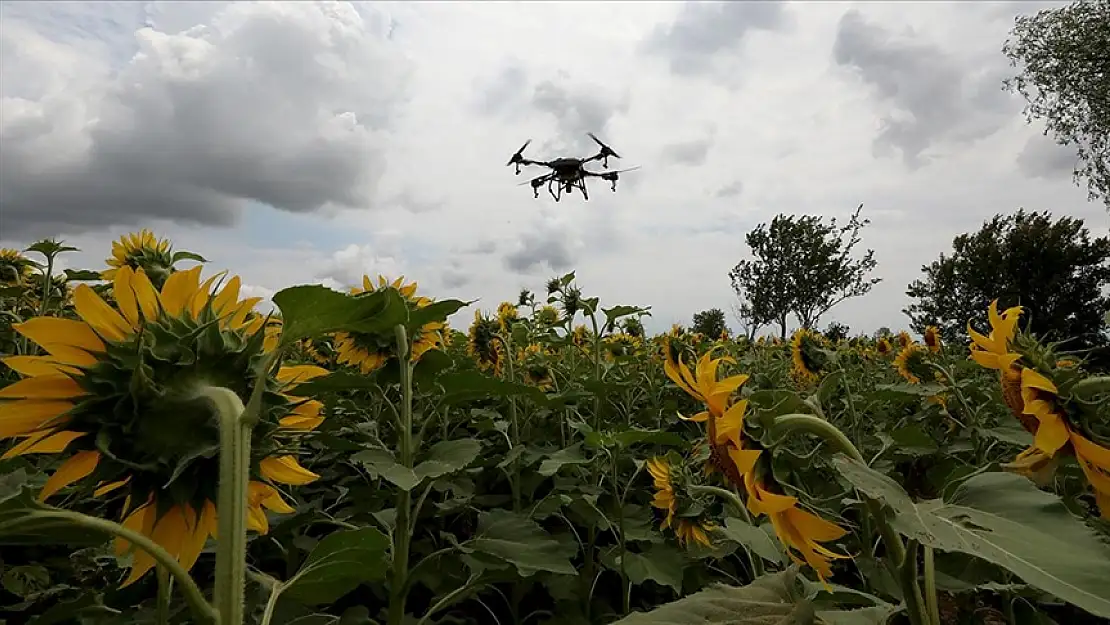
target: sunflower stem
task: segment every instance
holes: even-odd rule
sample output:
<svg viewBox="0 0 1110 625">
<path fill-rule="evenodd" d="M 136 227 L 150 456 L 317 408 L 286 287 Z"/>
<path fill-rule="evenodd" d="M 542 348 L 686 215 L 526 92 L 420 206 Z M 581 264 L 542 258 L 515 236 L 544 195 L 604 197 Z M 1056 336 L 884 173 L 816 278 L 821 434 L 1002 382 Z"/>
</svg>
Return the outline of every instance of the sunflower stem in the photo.
<svg viewBox="0 0 1110 625">
<path fill-rule="evenodd" d="M 827 421 L 813 415 L 803 414 L 789 414 L 780 416 L 775 419 L 773 428 L 776 434 L 783 435 L 795 430 L 805 431 L 824 439 L 840 452 L 866 466 L 866 461 L 853 443 L 838 428 Z M 897 571 L 902 566 L 906 552 L 900 535 L 893 530 L 883 513 L 881 503 L 863 494 L 870 516 L 877 522 L 887 553 L 887 559 L 893 571 Z"/>
<path fill-rule="evenodd" d="M 687 489 L 691 494 L 703 493 L 718 496 L 730 503 L 744 522 L 754 527 L 758 527 L 750 516 L 746 507 L 738 495 L 734 492 L 718 487 L 706 485 L 691 485 Z M 754 553 L 747 545 L 743 545 L 748 557 L 752 572 L 753 579 L 762 576 L 765 572 L 761 557 Z"/>
<path fill-rule="evenodd" d="M 934 552 L 932 548 L 927 546 L 923 546 L 924 556 L 924 580 L 925 606 L 928 619 L 929 625 L 941 625 L 937 591 L 936 586 L 936 572 L 934 558 Z"/>
<path fill-rule="evenodd" d="M 402 489 L 397 493 L 396 516 L 392 533 L 392 565 L 387 625 L 401 625 L 405 619 L 409 572 L 410 528 L 411 497 L 410 492 Z M 396 325 L 395 330 L 396 351 L 400 372 L 400 388 L 402 396 L 398 434 L 399 458 L 401 465 L 411 469 L 414 463 L 413 436 L 413 393 L 412 384 L 413 364 L 410 357 L 411 352 L 405 325 Z"/>
<path fill-rule="evenodd" d="M 225 387 L 206 387 L 199 392 L 213 403 L 219 420 L 220 436 L 218 509 L 218 534 L 215 579 L 215 604 L 220 616 L 220 625 L 242 625 L 244 618 L 246 571 L 248 484 L 250 471 L 252 419 L 238 395 Z"/>
<path fill-rule="evenodd" d="M 164 566 L 157 565 L 156 570 L 158 585 L 157 610 L 157 621 L 158 625 L 165 625 L 169 624 L 170 606 L 172 591 L 172 579 Z"/>
<path fill-rule="evenodd" d="M 149 537 L 115 522 L 72 511 L 51 508 L 44 510 L 36 510 L 28 513 L 17 522 L 4 524 L 6 529 L 13 526 L 50 520 L 61 520 L 82 527 L 112 535 L 127 541 L 146 552 L 154 559 L 158 567 L 162 568 L 179 583 L 185 599 L 198 623 L 213 625 L 219 623 L 219 615 L 213 607 L 205 598 L 202 592 L 190 575 L 173 556 Z"/>
</svg>

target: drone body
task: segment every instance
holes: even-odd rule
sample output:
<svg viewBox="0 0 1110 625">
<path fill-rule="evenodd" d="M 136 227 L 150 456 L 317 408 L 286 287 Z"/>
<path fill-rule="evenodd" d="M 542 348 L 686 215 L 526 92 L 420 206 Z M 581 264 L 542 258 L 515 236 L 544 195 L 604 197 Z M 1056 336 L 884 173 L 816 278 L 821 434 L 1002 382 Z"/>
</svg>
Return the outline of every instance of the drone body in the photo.
<svg viewBox="0 0 1110 625">
<path fill-rule="evenodd" d="M 520 175 L 520 166 L 537 165 L 552 170 L 522 184 L 530 184 L 533 189 L 535 198 L 539 198 L 539 189 L 546 184 L 552 197 L 558 202 L 564 192 L 571 194 L 576 188 L 580 190 L 585 200 L 589 199 L 586 183 L 587 178 L 596 177 L 611 181 L 614 193 L 619 174 L 640 168 L 639 167 L 609 172 L 595 172 L 587 170 L 584 164 L 601 159 L 603 168 L 608 169 L 608 157 L 619 158 L 621 157 L 591 133 L 586 134 L 600 146 L 599 152 L 593 156 L 584 159 L 567 157 L 546 161 L 533 161 L 522 156 L 524 149 L 531 143 L 530 139 L 513 155 L 506 165 L 516 165 L 516 174 Z"/>
</svg>

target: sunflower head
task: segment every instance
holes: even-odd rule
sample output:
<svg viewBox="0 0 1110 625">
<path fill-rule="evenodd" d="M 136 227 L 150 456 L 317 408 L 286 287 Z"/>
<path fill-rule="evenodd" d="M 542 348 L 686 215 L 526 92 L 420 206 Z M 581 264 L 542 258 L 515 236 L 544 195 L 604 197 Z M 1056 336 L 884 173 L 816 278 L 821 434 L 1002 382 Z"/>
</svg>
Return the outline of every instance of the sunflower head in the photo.
<svg viewBox="0 0 1110 625">
<path fill-rule="evenodd" d="M 811 330 L 801 328 L 796 331 L 791 340 L 792 373 L 799 382 L 810 383 L 816 381 L 828 364 L 828 358 L 824 351 L 820 336 Z"/>
<path fill-rule="evenodd" d="M 924 343 L 931 352 L 936 353 L 940 351 L 942 343 L 939 329 L 935 326 L 930 325 L 925 328 L 923 335 L 923 339 Z"/>
<path fill-rule="evenodd" d="M 35 262 L 23 255 L 19 250 L 8 248 L 0 248 L 0 286 L 23 285 L 31 276 L 35 267 Z"/>
<path fill-rule="evenodd" d="M 536 312 L 535 321 L 539 324 L 545 326 L 553 326 L 559 323 L 559 311 L 554 307 L 549 305 L 545 305 Z"/>
<path fill-rule="evenodd" d="M 497 311 L 497 317 L 501 332 L 507 335 L 511 332 L 513 324 L 519 319 L 519 315 L 517 307 L 511 303 L 506 301 L 499 304 Z"/>
<path fill-rule="evenodd" d="M 581 308 L 582 304 L 581 291 L 576 287 L 571 286 L 565 289 L 562 296 L 562 304 L 563 310 L 567 318 L 573 318 Z"/>
<path fill-rule="evenodd" d="M 899 332 L 896 336 L 896 342 L 899 349 L 903 349 L 910 345 L 913 341 L 912 337 L 910 336 L 908 332 L 903 330 Z"/>
<path fill-rule="evenodd" d="M 886 337 L 882 337 L 875 342 L 875 350 L 879 355 L 884 356 L 889 355 L 893 350 L 891 343 Z"/>
<path fill-rule="evenodd" d="M 537 344 L 530 344 L 526 348 L 519 350 L 517 357 L 525 383 L 547 390 L 551 388 L 554 382 L 553 373 L 549 360 L 551 356 L 550 352 Z"/>
<path fill-rule="evenodd" d="M 629 335 L 639 339 L 643 339 L 645 335 L 644 327 L 640 319 L 633 317 L 624 320 L 622 327 L 624 332 Z"/>
<path fill-rule="evenodd" d="M 592 338 L 592 332 L 584 325 L 578 325 L 573 328 L 571 335 L 571 338 L 574 345 L 581 348 L 587 348 Z"/>
<path fill-rule="evenodd" d="M 285 393 L 290 385 L 327 372 L 315 367 L 286 367 L 259 380 L 257 364 L 266 356 L 263 317 L 247 318 L 259 298 L 238 299 L 240 280 L 234 276 L 213 292 L 218 275 L 200 283 L 200 267 L 172 274 L 159 291 L 142 270 L 125 265 L 117 270 L 112 283 L 116 306 L 110 306 L 83 283 L 74 290 L 74 306 L 79 319 L 40 317 L 15 325 L 16 330 L 42 348 L 48 355 L 8 357 L 3 362 L 26 378 L 0 390 L 0 437 L 22 439 L 5 457 L 34 453 L 61 453 L 68 457 L 42 487 L 41 500 L 76 482 L 96 485 L 95 495 L 124 499 L 124 525 L 144 531 L 190 567 L 215 525 L 218 475 L 219 429 L 211 402 L 201 392 L 206 386 L 230 389 L 246 404 L 256 383 L 264 386 L 258 424 L 252 431 L 252 475 L 267 497 L 259 504 L 275 511 L 291 511 L 271 484 L 305 484 L 318 476 L 302 468 L 287 451 L 298 431 L 310 430 L 320 423 L 321 403 Z M 129 584 L 154 566 L 150 558 L 136 554 Z M 264 532 L 264 514 L 250 526 Z"/>
<path fill-rule="evenodd" d="M 611 359 L 630 356 L 636 353 L 639 342 L 636 338 L 625 333 L 616 333 L 605 337 L 604 344 L 606 349 L 605 353 L 606 357 Z"/>
<path fill-rule="evenodd" d="M 647 461 L 647 470 L 653 481 L 655 492 L 652 502 L 652 506 L 664 512 L 664 517 L 660 525 L 661 529 L 672 528 L 680 545 L 692 542 L 707 548 L 712 546 L 710 535 L 716 525 L 705 516 L 705 506 L 687 496 L 683 488 L 692 478 L 682 466 L 669 457 L 656 457 Z"/>
<path fill-rule="evenodd" d="M 125 235 L 112 243 L 112 256 L 105 261 L 110 268 L 100 273 L 103 280 L 113 280 L 117 271 L 125 266 L 134 269 L 142 268 L 156 288 L 160 288 L 173 271 L 174 256 L 169 239 L 159 239 L 150 230 L 144 229 L 139 232 Z"/>
<path fill-rule="evenodd" d="M 351 332 L 336 332 L 333 337 L 337 363 L 356 367 L 364 374 L 372 373 L 386 364 L 396 353 L 395 339 L 392 335 Z M 362 287 L 355 287 L 350 290 L 353 295 L 371 293 L 389 288 L 397 290 L 410 308 L 423 308 L 433 303 L 430 298 L 416 295 L 418 286 L 416 282 L 405 284 L 403 275 L 391 282 L 385 276 L 379 276 L 377 287 L 369 276 L 363 275 Z M 428 351 L 442 346 L 444 340 L 442 332 L 445 326 L 442 322 L 430 322 L 422 326 L 411 334 L 411 358 L 415 361 Z"/>
<path fill-rule="evenodd" d="M 928 350 L 924 345 L 912 342 L 899 352 L 894 361 L 893 365 L 903 379 L 912 384 L 921 384 L 923 376 L 928 376 L 929 369 L 927 361 Z"/>
<path fill-rule="evenodd" d="M 498 320 L 484 315 L 476 309 L 473 321 L 468 332 L 467 351 L 470 356 L 474 358 L 480 369 L 499 375 L 503 364 L 503 344 L 498 336 L 500 329 L 500 324 Z"/>
<path fill-rule="evenodd" d="M 560 291 L 562 287 L 561 279 L 557 278 L 550 278 L 546 283 L 545 287 L 548 295 L 552 295 Z"/>
</svg>

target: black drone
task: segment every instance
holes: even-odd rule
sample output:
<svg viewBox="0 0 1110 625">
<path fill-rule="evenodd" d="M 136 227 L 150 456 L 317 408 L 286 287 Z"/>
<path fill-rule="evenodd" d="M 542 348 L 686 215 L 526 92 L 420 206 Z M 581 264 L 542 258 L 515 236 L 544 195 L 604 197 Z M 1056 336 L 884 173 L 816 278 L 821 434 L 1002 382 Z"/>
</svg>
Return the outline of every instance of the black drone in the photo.
<svg viewBox="0 0 1110 625">
<path fill-rule="evenodd" d="M 616 184 L 620 173 L 636 170 L 639 166 L 628 169 L 604 172 L 595 172 L 585 169 L 584 164 L 601 159 L 603 168 L 608 169 L 608 157 L 621 158 L 618 154 L 602 142 L 592 132 L 587 135 L 600 146 L 600 151 L 595 155 L 585 159 L 565 157 L 547 161 L 535 161 L 524 158 L 522 154 L 525 148 L 532 142 L 530 138 L 513 156 L 505 166 L 516 164 L 516 174 L 519 175 L 521 165 L 536 165 L 549 168 L 551 171 L 521 184 L 530 184 L 533 189 L 535 198 L 539 198 L 539 190 L 544 184 L 548 185 L 549 192 L 557 203 L 564 192 L 571 194 L 575 188 L 580 190 L 585 200 L 589 199 L 585 182 L 588 177 L 599 177 L 612 183 L 612 190 L 616 192 Z"/>
</svg>

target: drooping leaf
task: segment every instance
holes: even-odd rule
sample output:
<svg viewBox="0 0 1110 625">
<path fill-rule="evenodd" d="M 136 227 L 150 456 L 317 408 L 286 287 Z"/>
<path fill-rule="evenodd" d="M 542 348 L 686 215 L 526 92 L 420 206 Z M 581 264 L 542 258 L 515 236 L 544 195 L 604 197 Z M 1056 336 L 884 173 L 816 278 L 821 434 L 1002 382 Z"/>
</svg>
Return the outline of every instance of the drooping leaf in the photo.
<svg viewBox="0 0 1110 625">
<path fill-rule="evenodd" d="M 558 451 L 542 461 L 537 471 L 540 475 L 547 476 L 555 475 L 562 467 L 576 465 L 587 464 L 590 460 L 583 454 L 582 447 L 582 443 L 576 443 L 570 447 Z"/>
<path fill-rule="evenodd" d="M 766 525 L 757 527 L 750 524 L 738 518 L 728 517 L 722 530 L 725 537 L 746 547 L 765 560 L 781 563 L 783 559 L 782 552 Z"/>
<path fill-rule="evenodd" d="M 394 326 L 405 323 L 408 317 L 408 308 L 400 294 L 391 288 L 354 296 L 341 293 L 320 285 L 301 285 L 284 289 L 275 294 L 272 299 L 281 312 L 283 320 L 282 345 L 288 345 L 300 339 L 315 337 L 337 331 L 372 333 L 390 332 Z"/>
<path fill-rule="evenodd" d="M 807 623 L 806 615 L 812 615 L 812 606 L 804 600 L 795 601 L 791 588 L 797 571 L 790 569 L 779 573 L 761 576 L 746 586 L 731 586 L 717 585 L 643 613 L 634 613 L 617 621 L 612 625 L 758 625 Z"/>
<path fill-rule="evenodd" d="M 453 299 L 447 300 L 436 301 L 422 308 L 413 309 L 410 314 L 408 326 L 410 330 L 414 330 L 426 324 L 436 322 L 442 323 L 449 317 L 460 309 L 475 303 L 472 301 L 468 302 Z"/>
<path fill-rule="evenodd" d="M 308 605 L 320 605 L 332 603 L 361 584 L 382 579 L 387 569 L 387 552 L 390 540 L 376 528 L 366 527 L 360 529 L 338 531 L 328 535 L 316 545 L 298 572 L 289 580 L 280 584 L 274 590 L 284 597 Z"/>
<path fill-rule="evenodd" d="M 476 536 L 459 545 L 462 552 L 483 554 L 513 565 L 521 575 L 526 576 L 542 571 L 570 575 L 577 571 L 569 560 L 574 554 L 574 547 L 569 548 L 549 535 L 533 521 L 526 516 L 503 509 L 493 509 L 479 514 Z"/>
<path fill-rule="evenodd" d="M 624 567 L 630 581 L 635 584 L 640 585 L 649 580 L 661 585 L 671 587 L 676 593 L 681 592 L 683 576 L 686 560 L 682 553 L 676 549 L 666 544 L 655 545 L 643 552 L 638 553 L 626 552 Z"/>
<path fill-rule="evenodd" d="M 24 469 L 18 469 L 5 475 L 0 475 L 0 528 L 0 545 L 26 545 L 59 544 L 74 546 L 87 546 L 103 544 L 108 537 L 104 533 L 78 526 L 69 521 L 47 515 L 53 508 L 37 501 L 34 490 L 29 483 L 29 477 Z"/>
<path fill-rule="evenodd" d="M 350 456 L 351 460 L 359 463 L 369 471 L 372 475 L 379 476 L 406 491 L 410 491 L 420 483 L 420 479 L 413 470 L 397 462 L 390 451 L 382 449 L 367 449 Z"/>
<path fill-rule="evenodd" d="M 444 395 L 439 399 L 448 403 L 457 403 L 482 398 L 524 396 L 541 403 L 545 402 L 543 394 L 538 388 L 495 378 L 473 370 L 451 372 L 440 376 L 439 382 L 444 388 Z"/>
<path fill-rule="evenodd" d="M 65 269 L 64 273 L 68 281 L 98 281 L 102 279 L 99 271 L 87 270 L 81 270 Z"/>
<path fill-rule="evenodd" d="M 837 456 L 833 462 L 839 472 L 859 490 L 883 503 L 892 515 L 892 525 L 896 531 L 940 551 L 959 552 L 977 557 L 1009 570 L 1028 584 L 1101 617 L 1110 618 L 1110 549 L 1093 530 L 1071 514 L 1057 496 L 1039 490 L 1031 481 L 1016 475 L 999 472 L 983 473 L 967 479 L 954 490 L 949 501 L 931 500 L 916 503 L 890 478 L 844 456 Z"/>
<path fill-rule="evenodd" d="M 481 443 L 475 439 L 458 439 L 438 442 L 429 449 L 426 457 L 415 467 L 413 471 L 417 479 L 436 478 L 462 469 L 475 460 L 481 451 Z"/>
<path fill-rule="evenodd" d="M 207 259 L 200 255 L 189 251 L 177 251 L 172 255 L 171 264 L 175 264 L 183 260 L 190 260 L 202 263 L 208 262 Z"/>
</svg>

